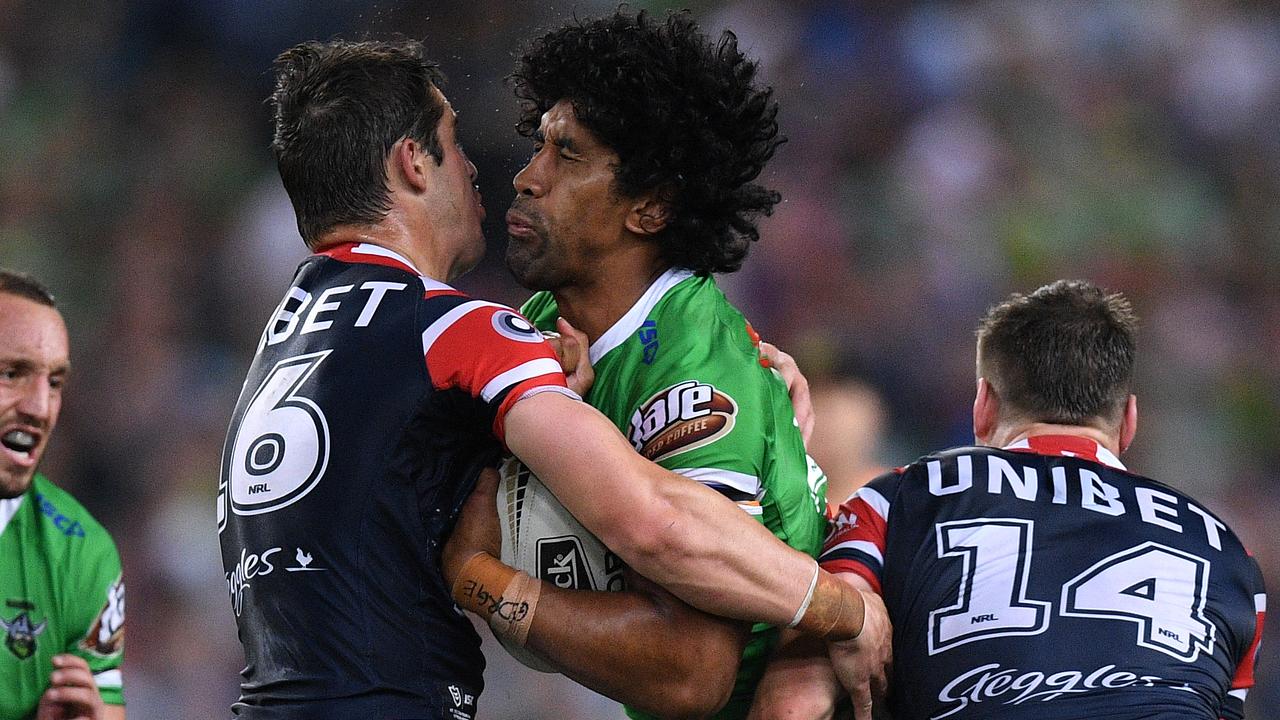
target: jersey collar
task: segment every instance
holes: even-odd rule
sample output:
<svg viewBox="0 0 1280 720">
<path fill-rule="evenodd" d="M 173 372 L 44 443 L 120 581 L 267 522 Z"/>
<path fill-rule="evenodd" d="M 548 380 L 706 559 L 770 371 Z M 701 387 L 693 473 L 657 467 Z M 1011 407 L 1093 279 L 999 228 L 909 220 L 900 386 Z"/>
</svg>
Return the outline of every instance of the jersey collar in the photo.
<svg viewBox="0 0 1280 720">
<path fill-rule="evenodd" d="M 336 245 L 316 254 L 344 262 L 372 264 L 400 269 L 418 276 L 421 280 L 426 291 L 453 291 L 453 287 L 423 275 L 408 259 L 396 252 L 376 244 L 348 242 Z"/>
<path fill-rule="evenodd" d="M 1023 451 L 1044 455 L 1082 458 L 1120 470 L 1127 471 L 1127 469 L 1115 454 L 1094 440 L 1078 436 L 1064 435 L 1040 435 L 1021 439 L 1005 447 L 1006 450 Z"/>
<path fill-rule="evenodd" d="M 24 493 L 14 498 L 0 499 L 0 535 L 2 535 L 8 524 L 16 514 L 25 498 L 28 493 Z"/>
<path fill-rule="evenodd" d="M 594 365 L 609 352 L 619 346 L 637 331 L 659 301 L 673 287 L 693 275 L 692 271 L 684 268 L 670 268 L 656 279 L 629 310 L 589 347 L 589 361 Z"/>
</svg>

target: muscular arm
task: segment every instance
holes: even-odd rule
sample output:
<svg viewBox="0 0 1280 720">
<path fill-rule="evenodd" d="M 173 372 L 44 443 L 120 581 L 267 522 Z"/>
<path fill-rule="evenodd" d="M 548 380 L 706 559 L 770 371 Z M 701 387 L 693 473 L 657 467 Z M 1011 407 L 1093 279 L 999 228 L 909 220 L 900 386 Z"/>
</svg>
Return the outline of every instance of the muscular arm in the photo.
<svg viewBox="0 0 1280 720">
<path fill-rule="evenodd" d="M 717 615 L 787 626 L 803 603 L 814 576 L 814 560 L 782 543 L 725 497 L 700 484 L 689 482 L 641 458 L 604 415 L 582 403 L 555 393 L 543 393 L 516 402 L 505 416 L 507 446 L 547 485 L 582 524 L 637 571 L 694 606 Z M 821 606 L 853 635 L 861 629 L 862 595 L 828 576 L 821 578 L 810 613 Z"/>
<path fill-rule="evenodd" d="M 558 667 L 565 675 L 602 694 L 642 710 L 665 717 L 704 717 L 722 708 L 732 692 L 740 657 L 749 636 L 750 624 L 709 615 L 687 605 L 647 579 L 628 571 L 626 592 L 601 592 L 565 590 L 545 582 L 526 647 Z"/>
</svg>

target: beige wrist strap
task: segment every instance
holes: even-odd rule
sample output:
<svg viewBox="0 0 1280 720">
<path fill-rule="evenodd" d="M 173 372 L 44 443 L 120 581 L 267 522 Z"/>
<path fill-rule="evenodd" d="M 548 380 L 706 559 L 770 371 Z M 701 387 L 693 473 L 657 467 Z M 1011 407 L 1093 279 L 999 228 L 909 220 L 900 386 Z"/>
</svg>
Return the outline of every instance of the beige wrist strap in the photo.
<svg viewBox="0 0 1280 720">
<path fill-rule="evenodd" d="M 460 569 L 451 589 L 453 599 L 462 608 L 487 618 L 498 611 L 502 598 L 502 592 L 510 583 L 517 571 L 485 552 L 478 552 L 466 561 Z"/>
<path fill-rule="evenodd" d="M 542 582 L 523 572 L 518 572 L 511 580 L 502 594 L 502 601 L 497 612 L 489 615 L 488 622 L 496 637 L 504 638 L 521 647 L 526 644 L 541 591 Z"/>
<path fill-rule="evenodd" d="M 541 581 L 508 566 L 487 553 L 482 552 L 474 555 L 464 563 L 452 588 L 452 596 L 458 605 L 485 618 L 496 635 L 521 646 L 525 645 L 541 590 Z"/>
<path fill-rule="evenodd" d="M 865 606 L 861 592 L 849 584 L 826 572 L 820 571 L 814 587 L 812 598 L 807 609 L 795 625 L 796 629 L 807 634 L 835 641 L 853 639 L 861 633 L 865 618 Z"/>
</svg>

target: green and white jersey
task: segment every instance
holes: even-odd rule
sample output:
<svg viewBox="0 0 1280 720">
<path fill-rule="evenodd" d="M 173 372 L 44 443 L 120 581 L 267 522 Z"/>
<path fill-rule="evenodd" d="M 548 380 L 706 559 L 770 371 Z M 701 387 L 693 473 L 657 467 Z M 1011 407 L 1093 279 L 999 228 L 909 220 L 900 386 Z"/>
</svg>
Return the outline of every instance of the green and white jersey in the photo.
<svg viewBox="0 0 1280 720">
<path fill-rule="evenodd" d="M 17 498 L 0 500 L 0 631 L 5 636 L 0 660 L 0 720 L 19 720 L 34 716 L 39 698 L 49 685 L 53 656 L 66 652 L 86 659 L 105 703 L 116 705 L 124 704 L 121 670 L 123 655 L 124 593 L 118 552 L 109 534 L 73 497 L 37 473 L 29 490 Z"/>
<path fill-rule="evenodd" d="M 725 298 L 712 279 L 673 268 L 659 277 L 619 321 L 591 345 L 589 353 L 597 378 L 584 399 L 609 417 L 641 454 L 668 469 L 705 484 L 733 499 L 786 543 L 810 555 L 817 555 L 825 535 L 825 476 L 807 456 L 784 382 L 775 372 L 761 365 L 753 332 L 742 315 Z M 756 625 L 742 660 L 733 696 L 717 718 L 744 718 L 778 631 L 769 625 Z M 526 317 L 542 330 L 553 330 L 559 310 L 550 292 L 536 293 L 522 308 Z M 627 708 L 634 719 L 646 716 Z"/>
</svg>

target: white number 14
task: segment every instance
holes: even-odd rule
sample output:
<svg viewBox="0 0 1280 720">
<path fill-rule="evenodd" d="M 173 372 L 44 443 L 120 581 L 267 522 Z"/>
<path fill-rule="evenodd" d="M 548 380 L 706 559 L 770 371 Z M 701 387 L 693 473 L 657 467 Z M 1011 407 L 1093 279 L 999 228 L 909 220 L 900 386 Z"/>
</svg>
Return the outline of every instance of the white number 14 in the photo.
<svg viewBox="0 0 1280 720">
<path fill-rule="evenodd" d="M 1059 615 L 1065 617 L 1096 618 L 1126 621 L 1137 625 L 1137 644 L 1192 663 L 1201 651 L 1212 652 L 1215 626 L 1203 616 L 1210 566 L 1208 560 L 1153 542 L 1146 542 L 1103 558 L 1063 585 Z M 1048 629 L 1052 603 L 1026 598 L 1027 581 L 1032 568 L 1034 521 L 1009 518 L 983 518 L 937 523 L 938 556 L 959 558 L 963 563 L 958 602 L 930 613 L 929 651 L 931 655 L 975 640 L 1014 635 L 1036 635 Z"/>
</svg>

